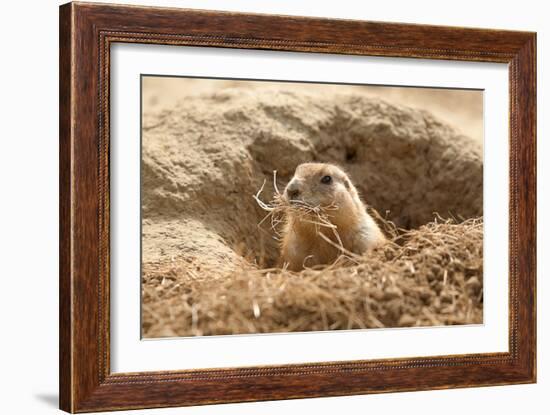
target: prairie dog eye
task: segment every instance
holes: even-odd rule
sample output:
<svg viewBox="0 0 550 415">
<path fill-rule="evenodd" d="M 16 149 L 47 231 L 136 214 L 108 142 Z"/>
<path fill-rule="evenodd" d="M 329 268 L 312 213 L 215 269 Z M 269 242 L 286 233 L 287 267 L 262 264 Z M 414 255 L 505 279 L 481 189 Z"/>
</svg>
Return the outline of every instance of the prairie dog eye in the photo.
<svg viewBox="0 0 550 415">
<path fill-rule="evenodd" d="M 326 184 L 330 184 L 332 181 L 332 177 L 330 175 L 326 175 L 321 178 L 321 183 Z"/>
</svg>

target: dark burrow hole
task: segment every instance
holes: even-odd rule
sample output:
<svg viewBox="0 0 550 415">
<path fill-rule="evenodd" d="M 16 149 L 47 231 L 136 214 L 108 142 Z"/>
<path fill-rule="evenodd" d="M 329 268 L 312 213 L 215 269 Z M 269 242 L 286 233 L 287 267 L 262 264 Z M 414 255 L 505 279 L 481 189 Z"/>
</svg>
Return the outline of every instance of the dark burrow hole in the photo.
<svg viewBox="0 0 550 415">
<path fill-rule="evenodd" d="M 345 158 L 346 162 L 351 163 L 356 162 L 357 160 L 357 149 L 355 148 L 347 147 L 345 153 Z"/>
</svg>

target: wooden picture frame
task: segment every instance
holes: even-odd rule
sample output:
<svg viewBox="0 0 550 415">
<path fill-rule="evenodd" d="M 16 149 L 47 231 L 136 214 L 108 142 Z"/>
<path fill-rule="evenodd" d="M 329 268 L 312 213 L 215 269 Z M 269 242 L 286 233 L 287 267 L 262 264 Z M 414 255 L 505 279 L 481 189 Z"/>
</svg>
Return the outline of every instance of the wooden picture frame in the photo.
<svg viewBox="0 0 550 415">
<path fill-rule="evenodd" d="M 536 33 L 342 20 L 97 4 L 70 3 L 60 7 L 60 408 L 69 412 L 82 412 L 328 396 L 526 383 L 535 382 L 536 376 L 536 170 Z M 510 187 L 509 352 L 398 359 L 295 364 L 278 366 L 135 373 L 110 373 L 109 299 L 109 168 L 109 92 L 110 46 L 118 42 L 292 51 L 340 54 L 507 63 L 509 67 L 510 143 Z"/>
</svg>

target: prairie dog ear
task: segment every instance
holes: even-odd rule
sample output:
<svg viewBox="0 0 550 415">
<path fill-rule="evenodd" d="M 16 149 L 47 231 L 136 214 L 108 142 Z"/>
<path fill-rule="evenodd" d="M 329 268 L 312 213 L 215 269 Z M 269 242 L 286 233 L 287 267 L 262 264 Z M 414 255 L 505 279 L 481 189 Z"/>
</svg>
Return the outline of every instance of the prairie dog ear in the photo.
<svg viewBox="0 0 550 415">
<path fill-rule="evenodd" d="M 344 184 L 346 188 L 346 189 L 350 190 L 352 187 L 352 185 L 350 179 L 346 177 L 345 179 L 344 177 Z"/>
</svg>

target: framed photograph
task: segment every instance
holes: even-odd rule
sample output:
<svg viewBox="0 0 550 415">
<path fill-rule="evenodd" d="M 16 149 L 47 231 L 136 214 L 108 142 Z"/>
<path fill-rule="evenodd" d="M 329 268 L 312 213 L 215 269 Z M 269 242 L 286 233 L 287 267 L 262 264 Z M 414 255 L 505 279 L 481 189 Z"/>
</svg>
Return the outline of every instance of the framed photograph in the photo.
<svg viewBox="0 0 550 415">
<path fill-rule="evenodd" d="M 69 3 L 60 7 L 60 407 L 69 413 L 527 383 L 536 382 L 536 159 L 536 34 L 526 32 L 97 4 Z"/>
</svg>

